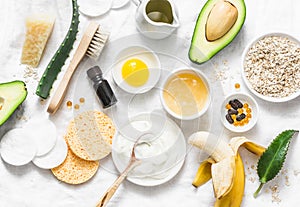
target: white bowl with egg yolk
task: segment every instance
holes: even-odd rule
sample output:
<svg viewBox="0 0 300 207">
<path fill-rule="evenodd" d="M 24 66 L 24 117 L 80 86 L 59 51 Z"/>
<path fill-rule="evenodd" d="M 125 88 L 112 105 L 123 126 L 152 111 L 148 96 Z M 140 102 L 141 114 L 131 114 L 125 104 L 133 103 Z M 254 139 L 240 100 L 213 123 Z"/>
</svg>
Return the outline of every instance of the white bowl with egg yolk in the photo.
<svg viewBox="0 0 300 207">
<path fill-rule="evenodd" d="M 161 67 L 160 62 L 156 54 L 151 50 L 143 46 L 130 46 L 120 51 L 117 56 L 115 63 L 112 68 L 112 75 L 115 82 L 120 88 L 129 93 L 135 94 L 139 94 L 144 93 L 152 89 L 157 83 L 160 77 L 161 71 Z"/>
<path fill-rule="evenodd" d="M 185 120 L 190 120 L 195 119 L 201 116 L 208 110 L 211 100 L 211 93 L 209 84 L 208 80 L 205 75 L 201 72 L 197 70 L 193 69 L 178 69 L 168 75 L 164 82 L 160 91 L 160 96 L 161 102 L 164 108 L 169 114 L 178 119 Z"/>
</svg>

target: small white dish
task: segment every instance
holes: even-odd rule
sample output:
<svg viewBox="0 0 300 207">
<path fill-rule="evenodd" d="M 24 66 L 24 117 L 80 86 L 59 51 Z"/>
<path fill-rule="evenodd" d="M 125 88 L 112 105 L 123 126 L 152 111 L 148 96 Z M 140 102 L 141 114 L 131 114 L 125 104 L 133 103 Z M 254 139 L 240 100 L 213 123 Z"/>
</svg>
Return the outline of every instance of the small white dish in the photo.
<svg viewBox="0 0 300 207">
<path fill-rule="evenodd" d="M 224 126 L 229 130 L 233 132 L 242 133 L 240 132 L 245 132 L 253 128 L 257 122 L 259 113 L 259 110 L 258 105 L 254 98 L 244 93 L 234 93 L 226 97 L 221 106 L 221 120 Z M 237 99 L 244 104 L 247 103 L 248 103 L 249 107 L 251 110 L 251 116 L 252 116 L 249 121 L 249 123 L 242 126 L 233 126 L 235 125 L 229 123 L 226 118 L 227 111 L 226 106 L 229 102 L 231 100 L 235 100 L 233 99 Z"/>
<path fill-rule="evenodd" d="M 143 46 L 132 46 L 124 49 L 117 55 L 115 63 L 112 68 L 112 75 L 115 82 L 120 88 L 129 93 L 135 94 L 139 94 L 144 93 L 152 89 L 157 83 L 160 77 L 161 71 L 161 67 L 159 59 L 155 53 L 149 49 Z M 132 86 L 130 85 L 123 79 L 122 74 L 122 68 L 125 62 L 131 59 L 138 59 L 142 61 L 147 65 L 149 72 L 149 77 L 147 81 L 144 85 L 138 86 Z"/>
<path fill-rule="evenodd" d="M 162 85 L 162 87 L 160 91 L 160 99 L 164 109 L 171 115 L 175 118 L 181 120 L 192 120 L 197 118 L 203 115 L 208 109 L 210 105 L 211 101 L 211 91 L 207 77 L 201 72 L 199 70 L 191 69 L 177 69 L 169 75 L 168 76 L 164 81 Z M 166 86 L 176 75 L 181 74 L 187 74 L 194 74 L 201 79 L 201 80 L 205 86 L 208 93 L 206 102 L 203 108 L 196 113 L 191 115 L 181 115 L 176 113 L 172 110 L 169 107 L 166 102 L 164 98 L 164 93 Z"/>
<path fill-rule="evenodd" d="M 134 168 L 127 177 L 127 180 L 138 185 L 145 186 L 156 186 L 165 183 L 174 177 L 180 170 L 184 162 L 186 154 L 186 145 L 185 138 L 180 128 L 172 120 L 167 117 L 163 117 L 158 123 L 157 118 L 162 117 L 158 113 L 154 119 L 149 118 L 150 114 L 143 113 L 132 118 L 128 124 L 124 128 L 129 126 L 135 128 L 137 132 L 136 134 L 140 134 L 142 132 L 153 132 L 154 135 L 149 137 L 142 137 L 141 141 L 147 140 L 147 142 L 137 146 L 135 152 L 137 158 L 141 159 L 141 164 Z M 126 167 L 129 161 L 132 147 L 137 137 L 127 137 L 127 130 L 122 129 L 114 136 L 112 147 L 112 157 L 115 165 L 119 172 L 122 172 Z M 130 132 L 128 136 L 132 136 Z"/>
<path fill-rule="evenodd" d="M 258 91 L 254 90 L 251 84 L 247 78 L 246 77 L 244 69 L 244 62 L 247 54 L 251 47 L 257 43 L 257 42 L 265 37 L 272 36 L 279 36 L 286 37 L 297 43 L 300 47 L 300 41 L 292 36 L 284 33 L 277 32 L 273 32 L 271 33 L 265 34 L 258 37 L 252 40 L 248 45 L 244 51 L 242 55 L 242 63 L 241 67 L 242 71 L 241 72 L 243 80 L 248 89 L 255 95 L 260 98 L 266 101 L 278 103 L 282 102 L 286 102 L 296 98 L 300 95 L 300 90 L 299 90 L 291 95 L 286 97 L 281 98 L 266 96 L 257 92 Z"/>
</svg>

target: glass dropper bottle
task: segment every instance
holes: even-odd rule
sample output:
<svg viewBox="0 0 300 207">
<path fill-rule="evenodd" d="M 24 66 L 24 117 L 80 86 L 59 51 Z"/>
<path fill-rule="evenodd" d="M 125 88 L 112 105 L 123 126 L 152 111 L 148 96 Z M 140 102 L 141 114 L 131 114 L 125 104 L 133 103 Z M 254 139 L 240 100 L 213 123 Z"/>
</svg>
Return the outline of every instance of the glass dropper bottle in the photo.
<svg viewBox="0 0 300 207">
<path fill-rule="evenodd" d="M 113 105 L 117 102 L 117 100 L 112 89 L 111 88 L 107 80 L 103 78 L 103 74 L 99 66 L 95 66 L 91 68 L 87 71 L 88 78 L 89 77 L 93 82 L 93 86 L 100 101 L 101 101 L 103 108 L 107 108 Z"/>
</svg>

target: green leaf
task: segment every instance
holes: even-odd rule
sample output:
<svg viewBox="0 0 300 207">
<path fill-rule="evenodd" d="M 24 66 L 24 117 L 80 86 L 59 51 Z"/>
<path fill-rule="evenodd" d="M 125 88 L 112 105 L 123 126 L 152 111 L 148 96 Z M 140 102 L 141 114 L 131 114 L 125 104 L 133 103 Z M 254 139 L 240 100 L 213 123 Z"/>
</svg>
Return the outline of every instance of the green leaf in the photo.
<svg viewBox="0 0 300 207">
<path fill-rule="evenodd" d="M 79 14 L 78 9 L 77 0 L 72 0 L 73 12 L 71 23 L 67 34 L 65 38 L 52 58 L 44 72 L 44 73 L 39 82 L 38 86 L 36 90 L 36 94 L 42 98 L 46 99 L 48 97 L 53 84 L 65 63 L 66 59 L 68 58 L 70 53 L 73 48 L 73 45 L 76 39 L 76 36 L 78 32 L 79 20 Z"/>
<path fill-rule="evenodd" d="M 258 163 L 257 170 L 258 175 L 261 183 L 258 189 L 254 194 L 254 197 L 256 197 L 264 184 L 273 179 L 280 171 L 285 161 L 289 146 L 291 139 L 295 134 L 299 132 L 300 131 L 294 130 L 286 130 L 277 136 L 272 142 L 260 158 Z"/>
</svg>

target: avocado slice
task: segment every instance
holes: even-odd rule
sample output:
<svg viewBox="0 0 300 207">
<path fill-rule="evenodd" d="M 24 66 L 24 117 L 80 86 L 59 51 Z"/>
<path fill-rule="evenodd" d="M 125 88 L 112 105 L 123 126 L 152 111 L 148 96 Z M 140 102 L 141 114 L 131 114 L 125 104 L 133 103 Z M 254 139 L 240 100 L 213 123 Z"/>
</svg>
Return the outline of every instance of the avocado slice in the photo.
<svg viewBox="0 0 300 207">
<path fill-rule="evenodd" d="M 246 8 L 244 0 L 208 0 L 202 9 L 198 17 L 194 31 L 189 52 L 189 57 L 191 61 L 200 64 L 206 62 L 216 54 L 230 43 L 236 36 L 239 32 L 243 25 L 246 17 Z M 221 1 L 224 1 L 229 3 L 237 9 L 238 15 L 236 21 L 228 31 L 228 32 L 221 37 L 213 41 L 209 41 L 206 36 L 206 27 L 207 21 L 212 10 L 216 4 Z"/>
<path fill-rule="evenodd" d="M 17 81 L 19 80 L 5 83 L 0 83 L 0 126 L 10 117 L 17 108 L 25 99 L 27 95 L 27 93 L 26 84 L 22 81 Z"/>
</svg>

